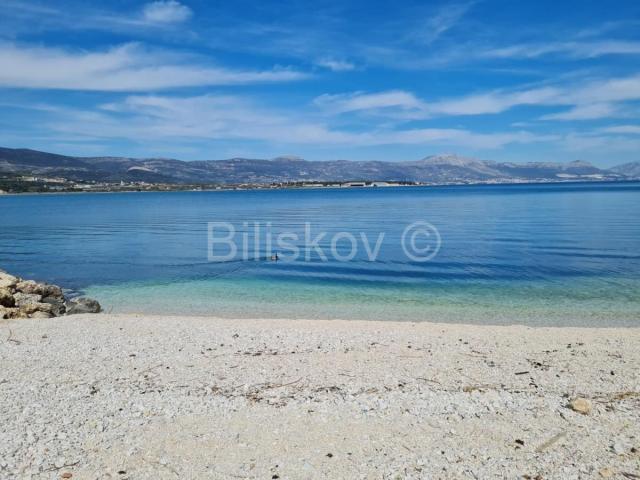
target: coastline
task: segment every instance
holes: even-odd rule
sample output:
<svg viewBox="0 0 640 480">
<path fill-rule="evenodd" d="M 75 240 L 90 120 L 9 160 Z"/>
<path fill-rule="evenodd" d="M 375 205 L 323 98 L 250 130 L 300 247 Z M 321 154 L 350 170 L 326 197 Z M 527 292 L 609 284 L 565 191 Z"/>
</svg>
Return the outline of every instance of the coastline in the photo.
<svg viewBox="0 0 640 480">
<path fill-rule="evenodd" d="M 43 319 L 0 320 L 2 372 L 0 379 L 4 432 L 0 433 L 2 471 L 53 479 L 70 472 L 74 478 L 449 478 L 498 476 L 512 478 L 602 476 L 626 473 L 637 475 L 640 443 L 640 350 L 640 328 L 495 326 L 352 320 L 219 319 L 204 317 L 96 314 Z M 567 404 L 578 397 L 588 399 L 593 409 L 588 415 L 574 411 Z"/>
<path fill-rule="evenodd" d="M 465 183 L 447 183 L 404 185 L 397 185 L 381 187 L 346 187 L 324 186 L 273 186 L 266 185 L 258 187 L 248 187 L 188 189 L 167 189 L 147 190 L 133 189 L 129 190 L 63 191 L 21 192 L 6 192 L 0 193 L 0 197 L 42 195 L 64 195 L 89 194 L 147 193 L 222 192 L 247 191 L 302 190 L 306 191 L 321 190 L 353 190 L 372 189 L 421 188 L 481 187 L 491 187 L 502 186 L 506 187 L 546 185 L 587 185 L 610 184 L 635 184 L 640 183 L 640 178 L 629 178 L 631 179 L 610 180 L 564 180 L 552 181 L 546 180 L 542 181 L 502 182 L 493 183 L 489 182 Z"/>
</svg>

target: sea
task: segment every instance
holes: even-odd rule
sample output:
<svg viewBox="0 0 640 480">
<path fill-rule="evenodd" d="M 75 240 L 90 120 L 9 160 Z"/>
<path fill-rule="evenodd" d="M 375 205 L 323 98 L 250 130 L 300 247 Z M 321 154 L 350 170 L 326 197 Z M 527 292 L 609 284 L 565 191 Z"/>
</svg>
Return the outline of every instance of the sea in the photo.
<svg viewBox="0 0 640 480">
<path fill-rule="evenodd" d="M 358 319 L 389 321 L 423 321 L 477 324 L 521 324 L 533 326 L 640 326 L 640 182 L 411 187 L 327 188 L 215 191 L 6 195 L 0 197 L 0 268 L 20 276 L 62 285 L 70 295 L 86 295 L 98 299 L 106 312 L 210 316 L 233 318 Z"/>
</svg>

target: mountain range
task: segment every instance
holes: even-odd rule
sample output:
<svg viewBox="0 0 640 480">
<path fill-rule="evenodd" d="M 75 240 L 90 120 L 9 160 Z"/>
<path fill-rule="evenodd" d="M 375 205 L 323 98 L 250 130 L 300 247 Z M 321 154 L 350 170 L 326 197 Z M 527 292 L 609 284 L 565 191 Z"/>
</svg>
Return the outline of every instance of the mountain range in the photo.
<svg viewBox="0 0 640 480">
<path fill-rule="evenodd" d="M 263 184 L 293 182 L 393 181 L 429 183 L 480 182 L 502 182 L 582 180 L 623 180 L 640 178 L 640 162 L 627 163 L 610 169 L 600 169 L 587 162 L 575 161 L 568 163 L 542 162 L 515 163 L 481 160 L 449 154 L 430 156 L 418 161 L 350 161 L 346 160 L 310 161 L 291 156 L 263 159 L 235 158 L 223 160 L 182 161 L 174 159 L 158 158 L 139 159 L 122 157 L 75 157 L 24 149 L 0 148 L 0 174 L 12 176 L 25 175 L 44 177 L 60 177 L 77 182 L 124 182 L 141 181 L 155 183 L 184 184 Z"/>
</svg>

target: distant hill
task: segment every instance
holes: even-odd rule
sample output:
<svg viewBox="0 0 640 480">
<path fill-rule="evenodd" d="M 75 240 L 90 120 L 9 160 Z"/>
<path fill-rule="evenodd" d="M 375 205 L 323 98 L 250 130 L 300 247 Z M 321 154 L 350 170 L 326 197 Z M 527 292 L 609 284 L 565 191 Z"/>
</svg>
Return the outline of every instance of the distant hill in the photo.
<svg viewBox="0 0 640 480">
<path fill-rule="evenodd" d="M 442 155 L 430 156 L 418 161 L 398 162 L 334 160 L 330 161 L 309 161 L 296 157 L 279 157 L 272 159 L 259 159 L 237 158 L 222 160 L 183 161 L 174 159 L 156 158 L 140 159 L 116 157 L 73 157 L 25 149 L 0 148 L 0 173 L 64 178 L 75 181 L 129 182 L 134 181 L 183 184 L 200 183 L 219 184 L 301 182 L 334 182 L 359 180 L 368 181 L 395 181 L 433 183 L 509 181 L 616 180 L 640 177 L 640 162 L 623 165 L 609 170 L 600 169 L 586 162 L 578 161 L 567 163 L 536 162 L 523 164 L 494 162 L 452 155 Z"/>
<path fill-rule="evenodd" d="M 635 161 L 637 162 L 632 162 L 617 166 L 610 170 L 614 172 L 628 177 L 640 179 L 640 161 Z"/>
</svg>

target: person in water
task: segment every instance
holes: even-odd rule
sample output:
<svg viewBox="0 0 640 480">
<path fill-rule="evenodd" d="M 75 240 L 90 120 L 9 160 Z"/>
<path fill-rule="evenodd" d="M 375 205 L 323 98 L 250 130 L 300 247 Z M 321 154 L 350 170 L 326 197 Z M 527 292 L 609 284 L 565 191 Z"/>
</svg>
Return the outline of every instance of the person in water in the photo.
<svg viewBox="0 0 640 480">
<path fill-rule="evenodd" d="M 278 261 L 279 258 L 277 252 L 275 254 L 271 256 L 271 260 L 274 261 Z"/>
</svg>

